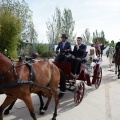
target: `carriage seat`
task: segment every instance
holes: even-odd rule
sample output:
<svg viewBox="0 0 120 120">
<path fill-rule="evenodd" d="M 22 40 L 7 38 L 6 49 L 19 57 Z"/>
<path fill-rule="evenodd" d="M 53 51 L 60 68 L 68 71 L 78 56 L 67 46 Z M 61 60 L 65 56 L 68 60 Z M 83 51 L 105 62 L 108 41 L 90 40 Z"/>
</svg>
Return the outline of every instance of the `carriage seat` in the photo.
<svg viewBox="0 0 120 120">
<path fill-rule="evenodd" d="M 72 65 L 71 64 L 70 62 L 53 62 L 54 64 L 66 74 L 70 74 Z"/>
</svg>

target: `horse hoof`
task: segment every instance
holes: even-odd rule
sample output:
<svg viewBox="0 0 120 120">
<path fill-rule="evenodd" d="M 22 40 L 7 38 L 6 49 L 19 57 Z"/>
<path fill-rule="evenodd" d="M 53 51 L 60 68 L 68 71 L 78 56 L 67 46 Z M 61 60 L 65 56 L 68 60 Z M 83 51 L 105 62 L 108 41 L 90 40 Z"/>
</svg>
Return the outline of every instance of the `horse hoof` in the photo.
<svg viewBox="0 0 120 120">
<path fill-rule="evenodd" d="M 6 109 L 4 112 L 4 115 L 8 115 L 9 113 L 8 109 L 7 111 Z"/>
<path fill-rule="evenodd" d="M 44 115 L 46 113 L 44 112 L 40 112 L 39 115 Z"/>
<path fill-rule="evenodd" d="M 43 109 L 39 111 L 41 112 L 38 114 L 43 115 L 45 114 L 45 110 Z"/>
<path fill-rule="evenodd" d="M 49 107 L 45 106 L 42 111 L 43 112 L 45 112 L 48 108 Z"/>
<path fill-rule="evenodd" d="M 54 118 L 53 116 L 52 120 L 56 120 L 55 116 Z"/>
</svg>

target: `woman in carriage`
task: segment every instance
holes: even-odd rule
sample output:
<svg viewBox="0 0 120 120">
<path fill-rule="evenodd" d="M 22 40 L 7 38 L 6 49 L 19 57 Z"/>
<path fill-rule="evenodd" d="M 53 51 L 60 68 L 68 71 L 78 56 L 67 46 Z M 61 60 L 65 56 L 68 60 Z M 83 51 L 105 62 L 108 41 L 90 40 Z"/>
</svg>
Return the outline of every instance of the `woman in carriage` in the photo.
<svg viewBox="0 0 120 120">
<path fill-rule="evenodd" d="M 92 60 L 97 59 L 97 57 L 95 53 L 95 49 L 96 48 L 92 47 L 92 44 L 89 52 L 86 56 L 86 60 L 88 61 Z"/>
</svg>

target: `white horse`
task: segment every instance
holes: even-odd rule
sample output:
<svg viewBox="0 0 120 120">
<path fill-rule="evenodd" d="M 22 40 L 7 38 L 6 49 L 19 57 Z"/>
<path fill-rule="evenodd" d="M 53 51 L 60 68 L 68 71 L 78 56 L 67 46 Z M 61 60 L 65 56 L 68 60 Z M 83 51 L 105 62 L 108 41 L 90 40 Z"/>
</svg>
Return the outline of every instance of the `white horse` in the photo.
<svg viewBox="0 0 120 120">
<path fill-rule="evenodd" d="M 114 52 L 114 48 L 112 47 L 110 47 L 109 50 L 108 59 L 109 57 L 109 65 L 110 67 L 114 64 L 112 64 Z"/>
</svg>

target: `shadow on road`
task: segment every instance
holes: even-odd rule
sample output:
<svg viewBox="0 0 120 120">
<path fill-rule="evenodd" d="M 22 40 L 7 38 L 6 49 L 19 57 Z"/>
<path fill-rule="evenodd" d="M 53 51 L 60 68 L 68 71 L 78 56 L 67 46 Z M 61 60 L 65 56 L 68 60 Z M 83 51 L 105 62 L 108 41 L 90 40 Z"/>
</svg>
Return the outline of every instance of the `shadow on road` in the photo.
<svg viewBox="0 0 120 120">
<path fill-rule="evenodd" d="M 14 107 L 10 112 L 10 114 L 6 116 L 4 114 L 4 118 L 7 119 L 11 118 L 9 119 L 11 120 L 28 120 L 26 119 L 32 120 L 31 115 L 30 117 L 29 111 L 24 103 L 25 102 L 18 100 L 20 101 L 16 102 Z M 66 93 L 59 101 L 58 110 L 58 115 L 63 113 L 64 112 L 70 110 L 75 107 L 74 101 L 73 97 L 74 99 L 74 93 L 69 91 L 67 91 L 67 95 Z M 54 98 L 52 98 L 52 99 L 49 106 L 47 111 L 46 111 L 45 115 L 39 115 L 39 106 L 40 108 L 39 100 L 37 95 L 33 95 L 35 96 L 32 96 L 32 98 L 34 106 L 35 111 L 37 118 L 43 118 L 48 115 L 50 115 L 50 119 L 52 118 L 54 111 L 55 104 L 54 103 Z M 47 100 L 47 98 L 44 97 L 43 99 L 45 104 Z M 12 116 L 12 118 L 9 117 Z"/>
</svg>

